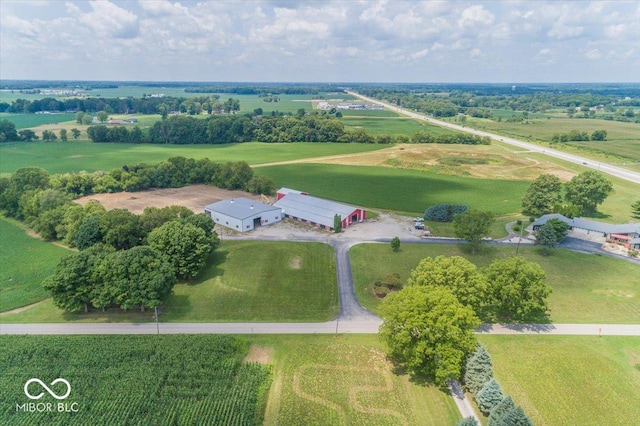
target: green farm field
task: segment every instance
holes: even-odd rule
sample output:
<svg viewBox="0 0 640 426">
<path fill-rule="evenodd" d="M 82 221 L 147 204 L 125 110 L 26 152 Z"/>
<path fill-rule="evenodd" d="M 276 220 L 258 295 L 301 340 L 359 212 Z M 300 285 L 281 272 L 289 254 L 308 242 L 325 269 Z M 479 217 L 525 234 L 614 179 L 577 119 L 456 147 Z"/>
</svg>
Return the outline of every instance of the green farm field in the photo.
<svg viewBox="0 0 640 426">
<path fill-rule="evenodd" d="M 356 116 L 346 116 L 341 119 L 346 128 L 362 128 L 372 135 L 402 135 L 410 137 L 416 133 L 422 131 L 426 131 L 437 136 L 441 134 L 454 134 L 455 132 L 439 127 L 422 123 L 409 118 L 393 117 L 367 117 L 365 114 Z"/>
<path fill-rule="evenodd" d="M 489 210 L 499 215 L 514 213 L 520 210 L 521 197 L 528 185 L 527 181 L 465 178 L 423 171 L 385 167 L 352 166 L 324 164 L 292 164 L 277 166 L 255 168 L 255 174 L 268 176 L 279 186 L 302 188 L 313 195 L 366 207 L 420 214 L 430 205 L 441 203 L 466 204 L 481 210 Z"/>
<path fill-rule="evenodd" d="M 334 252 L 330 246 L 320 243 L 269 242 L 253 241 L 225 241 L 210 258 L 206 267 L 194 281 L 176 285 L 160 316 L 160 322 L 229 322 L 233 321 L 260 322 L 322 322 L 334 318 L 339 312 Z M 99 310 L 88 313 L 67 313 L 55 307 L 50 298 L 19 313 L 3 314 L 2 321 L 15 323 L 53 322 L 152 322 L 152 315 L 134 310 L 123 312 L 119 309 L 113 309 L 103 312 Z M 51 274 L 58 261 L 52 258 L 46 264 Z M 13 263 L 8 263 L 7 273 L 19 267 Z M 41 292 L 38 300 L 47 296 Z"/>
<path fill-rule="evenodd" d="M 215 162 L 246 161 L 250 164 L 260 164 L 334 155 L 340 155 L 379 150 L 387 147 L 379 145 L 323 143 L 279 143 L 269 144 L 256 142 L 239 144 L 205 145 L 171 145 L 103 144 L 73 141 L 63 142 L 0 143 L 0 173 L 12 173 L 19 168 L 32 166 L 44 168 L 51 174 L 58 173 L 86 171 L 91 172 L 105 170 L 119 169 L 125 164 L 158 163 L 174 156 L 181 156 L 198 159 L 207 157 Z"/>
<path fill-rule="evenodd" d="M 634 424 L 640 417 L 640 405 L 637 400 L 640 393 L 640 337 L 596 336 L 497 336 L 483 335 L 478 338 L 486 345 L 492 358 L 494 375 L 501 385 L 505 393 L 511 395 L 517 405 L 521 405 L 534 424 L 540 426 L 573 425 L 603 425 L 620 426 Z"/>
<path fill-rule="evenodd" d="M 265 415 L 264 425 L 453 425 L 460 417 L 452 398 L 447 394 L 429 385 L 417 384 L 406 376 L 397 374 L 384 355 L 384 350 L 377 336 L 367 335 L 301 335 L 291 336 L 261 335 L 251 337 L 252 344 L 267 349 L 272 349 L 272 360 L 274 367 L 274 378 Z"/>
<path fill-rule="evenodd" d="M 7 425 L 53 425 L 126 424 L 138 425 L 167 424 L 253 425 L 262 423 L 267 394 L 271 383 L 271 367 L 253 362 L 243 362 L 249 348 L 248 342 L 228 336 L 200 335 L 130 335 L 126 336 L 3 336 L 0 346 L 0 368 L 3 373 L 0 379 L 0 423 Z M 17 407 L 34 402 L 25 396 L 25 383 L 34 376 L 48 385 L 57 377 L 69 381 L 70 395 L 62 402 L 45 393 L 37 404 L 51 404 L 54 410 L 26 411 Z M 42 390 L 36 383 L 27 387 L 33 396 Z M 59 401 L 76 412 L 58 412 Z M 55 385 L 51 389 L 59 395 L 64 392 L 64 385 Z"/>
<path fill-rule="evenodd" d="M 71 122 L 75 123 L 75 114 L 62 113 L 56 114 L 20 114 L 0 113 L 0 120 L 5 119 L 11 121 L 15 126 L 17 130 L 27 128 L 31 128 L 43 125 Z"/>
<path fill-rule="evenodd" d="M 40 285 L 42 280 L 53 273 L 55 266 L 62 257 L 71 253 L 70 251 L 42 241 L 27 235 L 25 230 L 19 223 L 0 217 L 0 312 L 22 307 L 46 298 L 48 294 Z"/>
<path fill-rule="evenodd" d="M 607 141 L 572 142 L 564 144 L 555 144 L 552 148 L 567 150 L 589 158 L 618 165 L 623 165 L 636 170 L 640 170 L 640 124 L 593 119 L 550 118 L 546 119 L 531 119 L 528 124 L 501 122 L 483 119 L 474 119 L 468 118 L 468 124 L 472 127 L 534 142 L 550 142 L 553 135 L 559 133 L 567 133 L 573 130 L 584 131 L 590 134 L 597 130 L 607 130 Z"/>
<path fill-rule="evenodd" d="M 559 249 L 554 250 L 551 255 L 542 255 L 539 249 L 528 246 L 520 246 L 519 252 L 526 260 L 539 263 L 547 275 L 547 283 L 554 289 L 548 300 L 550 311 L 550 321 L 558 323 L 617 323 L 638 324 L 640 317 L 640 271 L 637 264 L 607 257 L 580 253 Z M 479 267 L 488 266 L 494 259 L 509 257 L 515 254 L 516 246 L 484 246 L 477 254 L 472 255 L 467 245 L 439 244 L 402 244 L 400 252 L 394 253 L 388 244 L 361 244 L 353 247 L 350 252 L 355 288 L 358 299 L 369 310 L 377 312 L 380 300 L 372 294 L 373 283 L 393 273 L 398 273 L 404 283 L 408 278 L 411 270 L 417 266 L 421 259 L 440 255 L 465 257 Z"/>
</svg>

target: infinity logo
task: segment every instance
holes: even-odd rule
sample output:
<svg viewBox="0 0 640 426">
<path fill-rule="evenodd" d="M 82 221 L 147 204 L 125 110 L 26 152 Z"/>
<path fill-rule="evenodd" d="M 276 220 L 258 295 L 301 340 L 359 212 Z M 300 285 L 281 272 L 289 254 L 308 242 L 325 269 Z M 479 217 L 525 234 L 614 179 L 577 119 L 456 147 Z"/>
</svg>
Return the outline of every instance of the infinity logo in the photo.
<svg viewBox="0 0 640 426">
<path fill-rule="evenodd" d="M 50 385 L 53 386 L 57 383 L 61 382 L 67 385 L 67 390 L 65 394 L 61 396 L 59 396 L 55 393 L 44 383 L 40 380 L 36 378 L 32 378 L 25 383 L 24 388 L 24 392 L 27 397 L 33 400 L 37 400 L 44 396 L 44 391 L 35 396 L 31 395 L 28 390 L 28 386 L 32 383 L 35 382 L 41 385 L 50 395 L 59 400 L 64 399 L 68 397 L 71 391 L 71 387 L 68 381 L 62 378 L 59 378 L 53 381 Z"/>
</svg>

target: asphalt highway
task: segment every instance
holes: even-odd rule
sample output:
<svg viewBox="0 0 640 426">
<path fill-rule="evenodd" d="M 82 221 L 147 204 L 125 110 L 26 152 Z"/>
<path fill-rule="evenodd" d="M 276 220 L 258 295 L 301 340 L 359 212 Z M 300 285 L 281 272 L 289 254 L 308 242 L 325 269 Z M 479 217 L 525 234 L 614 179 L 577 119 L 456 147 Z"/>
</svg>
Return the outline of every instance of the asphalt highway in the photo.
<svg viewBox="0 0 640 426">
<path fill-rule="evenodd" d="M 488 137 L 493 140 L 509 144 L 530 151 L 539 153 L 594 169 L 608 174 L 640 185 L 640 173 L 590 159 L 571 154 L 515 139 L 486 132 L 435 119 L 394 105 L 361 95 L 355 92 L 348 91 L 346 92 L 359 98 L 375 104 L 381 105 L 388 109 L 413 118 L 458 131 L 472 134 L 483 137 Z"/>
</svg>

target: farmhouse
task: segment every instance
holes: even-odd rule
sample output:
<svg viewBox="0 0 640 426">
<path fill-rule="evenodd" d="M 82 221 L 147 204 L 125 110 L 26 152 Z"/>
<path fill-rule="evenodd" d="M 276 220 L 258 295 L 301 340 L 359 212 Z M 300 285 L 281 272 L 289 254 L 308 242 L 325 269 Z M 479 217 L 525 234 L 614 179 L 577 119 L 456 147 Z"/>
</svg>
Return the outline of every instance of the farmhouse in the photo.
<svg viewBox="0 0 640 426">
<path fill-rule="evenodd" d="M 281 208 L 284 216 L 292 219 L 299 220 L 323 229 L 333 230 L 335 214 L 341 218 L 342 228 L 345 228 L 356 222 L 363 222 L 366 218 L 366 211 L 360 208 L 340 203 L 311 196 L 304 192 L 281 187 L 277 195 L 278 201 L 273 205 Z"/>
<path fill-rule="evenodd" d="M 543 224 L 552 219 L 557 219 L 568 224 L 576 237 L 580 237 L 580 234 L 599 237 L 621 244 L 629 248 L 636 249 L 640 249 L 640 223 L 615 224 L 611 224 L 580 218 L 576 218 L 570 219 L 560 214 L 550 214 L 541 216 L 532 225 L 533 230 L 537 231 Z"/>
<path fill-rule="evenodd" d="M 239 232 L 245 232 L 253 230 L 257 226 L 263 226 L 278 222 L 282 220 L 282 213 L 281 208 L 262 203 L 243 197 L 228 199 L 210 204 L 204 207 L 205 213 L 209 214 L 216 224 L 221 225 Z"/>
</svg>

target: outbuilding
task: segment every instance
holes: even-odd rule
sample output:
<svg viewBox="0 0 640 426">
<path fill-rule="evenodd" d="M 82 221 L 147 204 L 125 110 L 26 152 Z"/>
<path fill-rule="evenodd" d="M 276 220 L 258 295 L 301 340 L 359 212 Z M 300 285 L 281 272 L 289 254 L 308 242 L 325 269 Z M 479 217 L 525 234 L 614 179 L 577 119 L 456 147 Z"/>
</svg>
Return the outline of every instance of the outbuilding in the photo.
<svg viewBox="0 0 640 426">
<path fill-rule="evenodd" d="M 282 212 L 285 217 L 304 222 L 323 229 L 333 230 L 335 216 L 338 215 L 342 223 L 342 228 L 346 228 L 354 223 L 361 222 L 366 219 L 366 211 L 361 208 L 348 205 L 312 196 L 300 191 L 283 188 L 278 191 L 278 201 L 273 205 L 282 209 Z"/>
<path fill-rule="evenodd" d="M 281 208 L 263 203 L 243 197 L 227 199 L 205 206 L 204 210 L 213 220 L 217 224 L 221 225 L 239 232 L 245 232 L 253 230 L 256 226 L 264 226 L 281 221 L 283 216 Z"/>
</svg>

